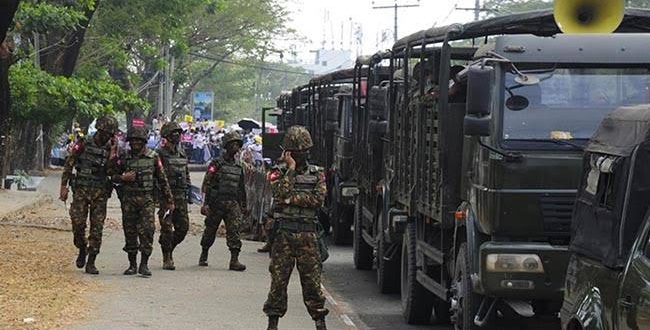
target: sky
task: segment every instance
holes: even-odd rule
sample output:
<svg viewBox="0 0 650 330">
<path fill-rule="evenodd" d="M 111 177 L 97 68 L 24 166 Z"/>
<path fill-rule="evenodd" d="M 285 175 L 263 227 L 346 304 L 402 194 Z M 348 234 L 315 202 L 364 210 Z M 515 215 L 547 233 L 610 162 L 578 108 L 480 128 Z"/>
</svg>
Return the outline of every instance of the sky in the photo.
<svg viewBox="0 0 650 330">
<path fill-rule="evenodd" d="M 394 9 L 373 9 L 372 6 L 393 6 L 396 1 L 400 5 L 419 4 L 419 7 L 405 8 L 398 9 L 398 38 L 435 26 L 440 26 L 473 20 L 474 13 L 470 11 L 459 10 L 453 8 L 474 8 L 475 0 L 340 0 L 286 0 L 287 8 L 290 12 L 290 21 L 288 25 L 299 33 L 303 39 L 296 41 L 279 41 L 279 47 L 294 49 L 300 58 L 311 58 L 309 51 L 321 48 L 325 40 L 325 49 L 352 49 L 352 55 L 356 56 L 358 52 L 362 54 L 372 54 L 379 50 L 390 48 L 393 43 Z"/>
</svg>

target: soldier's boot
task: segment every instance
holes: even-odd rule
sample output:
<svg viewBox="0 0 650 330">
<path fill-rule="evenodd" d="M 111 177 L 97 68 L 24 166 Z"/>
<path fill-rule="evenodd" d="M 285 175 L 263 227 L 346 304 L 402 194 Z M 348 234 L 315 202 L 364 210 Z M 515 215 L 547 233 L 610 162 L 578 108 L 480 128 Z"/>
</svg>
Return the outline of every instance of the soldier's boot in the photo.
<svg viewBox="0 0 650 330">
<path fill-rule="evenodd" d="M 173 252 L 165 250 L 167 251 L 163 251 L 163 269 L 166 270 L 175 270 L 175 268 L 172 256 L 172 253 Z"/>
<path fill-rule="evenodd" d="M 264 253 L 266 253 L 270 251 L 270 243 L 267 241 L 264 246 L 258 249 L 257 252 Z"/>
<path fill-rule="evenodd" d="M 76 267 L 80 269 L 84 267 L 86 264 L 86 260 L 87 254 L 86 247 L 82 247 L 84 248 L 80 248 L 79 251 L 76 261 Z"/>
<path fill-rule="evenodd" d="M 127 270 L 125 270 L 123 274 L 126 275 L 135 275 L 137 272 L 137 253 L 129 253 L 128 256 L 129 262 L 129 266 Z"/>
<path fill-rule="evenodd" d="M 315 322 L 316 330 L 327 330 L 325 320 L 324 318 L 322 318 L 315 320 Z"/>
<path fill-rule="evenodd" d="M 278 327 L 279 317 L 275 316 L 269 316 L 268 319 L 268 323 L 267 330 L 278 330 Z"/>
<path fill-rule="evenodd" d="M 204 247 L 202 250 L 202 252 L 199 259 L 199 266 L 208 266 L 208 262 L 207 261 L 208 257 L 208 253 L 209 249 Z"/>
<path fill-rule="evenodd" d="M 141 261 L 138 269 L 138 273 L 144 276 L 150 277 L 152 274 L 148 267 L 148 263 L 149 255 L 143 254 L 141 254 Z"/>
<path fill-rule="evenodd" d="M 231 253 L 231 257 L 229 267 L 230 270 L 237 271 L 242 271 L 246 270 L 246 266 L 244 264 L 240 263 L 238 259 L 239 251 L 232 251 Z"/>
<path fill-rule="evenodd" d="M 85 267 L 85 271 L 86 273 L 95 275 L 99 274 L 99 272 L 96 267 L 95 265 L 95 261 L 97 254 L 95 253 L 89 253 L 87 261 Z"/>
</svg>

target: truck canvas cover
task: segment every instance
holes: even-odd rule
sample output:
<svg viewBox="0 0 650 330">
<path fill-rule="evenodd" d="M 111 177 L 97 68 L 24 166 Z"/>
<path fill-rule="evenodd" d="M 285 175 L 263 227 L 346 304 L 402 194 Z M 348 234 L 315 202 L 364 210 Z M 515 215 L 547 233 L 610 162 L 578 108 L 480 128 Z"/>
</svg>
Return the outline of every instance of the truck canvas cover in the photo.
<svg viewBox="0 0 650 330">
<path fill-rule="evenodd" d="M 611 268 L 623 267 L 638 231 L 650 204 L 650 171 L 648 167 L 650 160 L 650 104 L 618 108 L 604 119 L 586 147 L 583 160 L 583 175 L 578 192 L 572 222 L 572 236 L 570 248 L 573 252 L 592 258 Z"/>
</svg>

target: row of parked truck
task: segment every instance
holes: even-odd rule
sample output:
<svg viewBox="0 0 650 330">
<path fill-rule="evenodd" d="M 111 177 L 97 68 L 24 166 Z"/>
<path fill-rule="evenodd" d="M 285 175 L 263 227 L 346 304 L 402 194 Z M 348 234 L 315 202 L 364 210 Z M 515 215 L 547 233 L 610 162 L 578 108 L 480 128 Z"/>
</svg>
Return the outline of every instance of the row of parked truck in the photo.
<svg viewBox="0 0 650 330">
<path fill-rule="evenodd" d="M 377 284 L 382 293 L 401 293 L 403 316 L 408 323 L 453 323 L 457 329 L 552 326 L 561 310 L 563 329 L 636 329 L 650 327 L 650 250 L 646 214 L 650 200 L 650 173 L 648 169 L 650 120 L 650 11 L 628 9 L 614 34 L 562 34 L 551 10 L 525 13 L 419 31 L 396 42 L 391 49 L 358 59 L 354 67 L 315 78 L 278 97 L 275 114 L 280 132 L 294 124 L 305 125 L 315 138 L 310 160 L 327 169 L 328 196 L 320 219 L 330 226 L 335 244 L 353 243 L 355 268 L 376 271 Z M 264 150 L 268 157 L 277 158 L 279 135 L 264 137 Z"/>
</svg>

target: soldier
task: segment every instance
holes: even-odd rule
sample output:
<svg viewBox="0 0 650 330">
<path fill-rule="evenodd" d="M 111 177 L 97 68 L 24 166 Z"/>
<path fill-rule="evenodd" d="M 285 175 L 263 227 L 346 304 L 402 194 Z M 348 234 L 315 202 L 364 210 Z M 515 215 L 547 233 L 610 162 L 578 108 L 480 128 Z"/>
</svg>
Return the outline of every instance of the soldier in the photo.
<svg viewBox="0 0 650 330">
<path fill-rule="evenodd" d="M 159 241 L 163 255 L 163 269 L 168 270 L 175 270 L 172 254 L 174 249 L 179 243 L 183 241 L 188 231 L 189 226 L 188 209 L 188 195 L 191 184 L 187 159 L 184 151 L 179 146 L 182 129 L 176 122 L 168 122 L 163 125 L 161 131 L 161 136 L 164 138 L 162 146 L 156 150 L 162 161 L 174 198 L 174 203 L 175 207 L 174 211 L 166 215 L 165 200 L 160 197 L 160 208 L 158 214 L 161 227 Z"/>
<path fill-rule="evenodd" d="M 154 199 L 154 186 L 156 181 L 166 203 L 166 209 L 173 212 L 175 207 L 174 201 L 160 157 L 155 152 L 145 147 L 147 135 L 145 128 L 130 128 L 126 136 L 132 150 L 126 155 L 118 158 L 116 154 L 111 155 L 112 162 L 111 167 L 112 181 L 121 185 L 122 195 L 121 201 L 122 213 L 122 221 L 125 238 L 125 245 L 123 249 L 128 254 L 129 266 L 124 272 L 125 275 L 133 275 L 138 273 L 144 276 L 152 276 L 148 266 L 148 260 L 152 252 L 152 247 L 155 228 L 154 212 L 156 207 Z M 138 249 L 141 253 L 141 262 L 137 268 L 136 258 Z"/>
<path fill-rule="evenodd" d="M 117 127 L 117 120 L 111 116 L 103 116 L 97 120 L 96 125 L 97 131 L 91 139 L 80 139 L 71 147 L 70 154 L 66 159 L 61 180 L 60 194 L 59 199 L 65 202 L 68 197 L 68 184 L 73 188 L 73 198 L 69 213 L 71 218 L 74 241 L 75 246 L 79 249 L 76 265 L 79 269 L 85 267 L 85 272 L 89 274 L 99 274 L 95 264 L 96 257 L 100 250 L 104 223 L 106 217 L 107 201 L 111 194 L 112 187 L 107 172 L 108 162 L 112 144 L 111 139 Z M 90 224 L 88 239 L 85 232 L 88 215 L 90 216 Z M 72 175 L 73 167 L 77 173 Z"/>
<path fill-rule="evenodd" d="M 222 144 L 226 152 L 219 158 L 210 163 L 202 185 L 202 191 L 204 195 L 204 205 L 201 209 L 201 214 L 206 215 L 205 226 L 201 242 L 202 250 L 199 261 L 199 266 L 208 266 L 207 260 L 209 248 L 213 245 L 221 221 L 225 220 L 227 235 L 227 245 L 231 253 L 229 269 L 236 271 L 244 271 L 247 267 L 240 263 L 238 258 L 242 245 L 239 233 L 239 228 L 242 215 L 242 210 L 246 210 L 246 194 L 244 184 L 244 175 L 242 166 L 236 162 L 235 156 L 242 146 L 242 138 L 238 132 L 233 131 L 224 135 Z"/>
<path fill-rule="evenodd" d="M 307 163 L 308 150 L 314 145 L 307 129 L 301 126 L 292 126 L 287 131 L 282 143 L 284 150 L 282 157 L 282 164 L 270 171 L 268 177 L 273 191 L 274 205 L 274 230 L 271 236 L 271 260 L 269 268 L 272 280 L 269 294 L 263 309 L 268 318 L 268 330 L 276 330 L 279 318 L 285 314 L 287 309 L 287 288 L 294 264 L 296 264 L 301 280 L 304 303 L 318 330 L 326 329 L 325 318 L 329 311 L 324 307 L 325 300 L 321 290 L 321 277 L 322 265 L 318 239 L 319 226 L 317 216 L 319 208 L 323 205 L 326 194 L 326 183 L 323 169 Z"/>
</svg>

